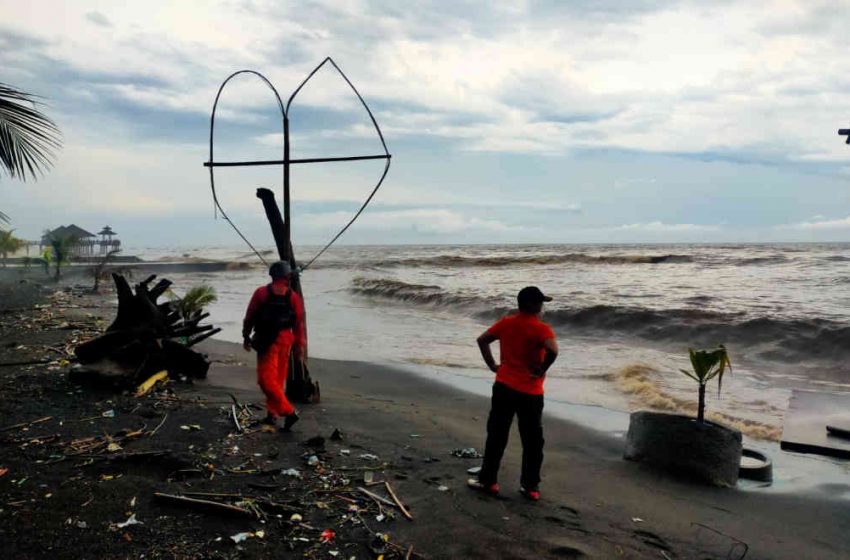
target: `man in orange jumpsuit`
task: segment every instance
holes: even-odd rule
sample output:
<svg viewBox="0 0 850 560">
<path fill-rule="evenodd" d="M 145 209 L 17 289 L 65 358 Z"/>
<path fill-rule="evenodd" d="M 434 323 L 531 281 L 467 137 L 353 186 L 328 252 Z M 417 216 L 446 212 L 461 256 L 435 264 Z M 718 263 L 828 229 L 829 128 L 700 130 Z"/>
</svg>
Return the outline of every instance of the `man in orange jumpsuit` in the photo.
<svg viewBox="0 0 850 560">
<path fill-rule="evenodd" d="M 284 388 L 289 369 L 290 351 L 294 352 L 295 359 L 300 360 L 305 356 L 306 338 L 304 305 L 300 296 L 290 288 L 291 268 L 288 262 L 279 261 L 272 264 L 269 270 L 272 282 L 256 289 L 251 299 L 243 321 L 243 345 L 246 351 L 257 350 L 257 366 L 258 384 L 265 395 L 268 414 L 264 422 L 276 426 L 278 417 L 285 417 L 283 430 L 288 431 L 299 419 L 298 413 L 286 397 Z"/>
</svg>

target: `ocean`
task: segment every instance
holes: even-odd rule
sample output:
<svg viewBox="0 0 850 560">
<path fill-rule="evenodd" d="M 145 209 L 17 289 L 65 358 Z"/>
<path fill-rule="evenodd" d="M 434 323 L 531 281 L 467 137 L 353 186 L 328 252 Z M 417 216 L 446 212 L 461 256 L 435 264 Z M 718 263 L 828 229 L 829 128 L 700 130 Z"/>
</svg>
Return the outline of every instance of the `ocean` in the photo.
<svg viewBox="0 0 850 560">
<path fill-rule="evenodd" d="M 678 245 L 335 246 L 301 275 L 307 308 L 310 356 L 362 360 L 412 368 L 426 376 L 492 379 L 481 359 L 474 339 L 514 306 L 517 290 L 535 284 L 555 299 L 546 306 L 543 318 L 555 331 L 562 351 L 546 382 L 547 399 L 624 411 L 647 408 L 690 413 L 696 401 L 697 385 L 678 371 L 690 368 L 687 349 L 727 346 L 734 370 L 724 377 L 720 395 L 714 382 L 708 391 L 707 408 L 710 415 L 757 438 L 778 439 L 791 388 L 850 392 L 850 244 L 794 244 Z M 256 264 L 224 272 L 168 274 L 178 292 L 201 283 L 215 286 L 220 299 L 210 308 L 212 322 L 224 329 L 219 337 L 239 342 L 242 316 L 253 289 L 269 280 L 257 257 L 241 248 L 219 247 L 126 249 L 146 260 L 212 260 Z M 295 253 L 306 262 L 317 248 L 302 247 Z"/>
</svg>

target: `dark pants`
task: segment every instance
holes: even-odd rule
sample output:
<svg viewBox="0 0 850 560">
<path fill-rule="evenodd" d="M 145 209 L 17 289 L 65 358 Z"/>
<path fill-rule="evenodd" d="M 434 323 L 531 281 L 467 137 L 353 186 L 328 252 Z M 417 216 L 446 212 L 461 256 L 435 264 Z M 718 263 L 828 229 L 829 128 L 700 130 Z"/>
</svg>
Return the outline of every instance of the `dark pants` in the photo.
<svg viewBox="0 0 850 560">
<path fill-rule="evenodd" d="M 543 395 L 533 395 L 516 391 L 498 382 L 493 384 L 492 402 L 487 424 L 487 438 L 483 463 L 478 479 L 482 484 L 489 485 L 497 482 L 500 463 L 507 443 L 514 415 L 516 414 L 523 449 L 521 483 L 525 489 L 536 489 L 540 481 L 540 474 L 543 458 L 543 448 L 544 442 L 542 425 Z"/>
</svg>

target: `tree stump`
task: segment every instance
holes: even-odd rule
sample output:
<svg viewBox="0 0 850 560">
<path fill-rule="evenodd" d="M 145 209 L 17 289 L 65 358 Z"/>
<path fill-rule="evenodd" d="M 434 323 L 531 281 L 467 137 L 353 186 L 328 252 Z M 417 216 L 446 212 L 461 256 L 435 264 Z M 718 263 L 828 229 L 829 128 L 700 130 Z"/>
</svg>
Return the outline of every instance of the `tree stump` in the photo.
<svg viewBox="0 0 850 560">
<path fill-rule="evenodd" d="M 90 374 L 128 383 L 137 383 L 162 370 L 167 370 L 171 376 L 184 375 L 191 378 L 205 378 L 211 364 L 205 356 L 191 349 L 193 345 L 221 331 L 211 325 L 200 326 L 200 322 L 209 315 L 198 311 L 184 318 L 178 310 L 175 302 L 169 301 L 161 303 L 157 301 L 173 283 L 163 278 L 151 288 L 150 283 L 157 278 L 152 274 L 133 289 L 121 274 L 112 274 L 118 297 L 118 307 L 116 318 L 103 335 L 78 345 L 75 349 L 75 354 L 83 367 L 77 371 L 76 376 L 81 379 Z"/>
</svg>

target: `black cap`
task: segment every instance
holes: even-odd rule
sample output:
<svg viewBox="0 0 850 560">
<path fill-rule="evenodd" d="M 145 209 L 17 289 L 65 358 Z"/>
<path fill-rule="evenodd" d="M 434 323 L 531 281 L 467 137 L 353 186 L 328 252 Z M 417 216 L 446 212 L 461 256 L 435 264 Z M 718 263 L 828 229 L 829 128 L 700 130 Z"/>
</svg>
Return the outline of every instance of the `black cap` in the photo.
<svg viewBox="0 0 850 560">
<path fill-rule="evenodd" d="M 269 275 L 274 279 L 280 279 L 289 277 L 291 275 L 292 271 L 291 267 L 289 263 L 284 261 L 277 261 L 270 266 L 269 271 Z"/>
<path fill-rule="evenodd" d="M 542 291 L 536 286 L 529 286 L 524 288 L 518 293 L 517 300 L 520 307 L 523 307 L 527 304 L 535 304 L 552 301 L 551 297 L 544 295 Z"/>
</svg>

